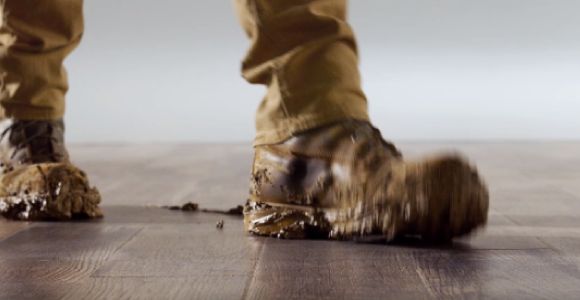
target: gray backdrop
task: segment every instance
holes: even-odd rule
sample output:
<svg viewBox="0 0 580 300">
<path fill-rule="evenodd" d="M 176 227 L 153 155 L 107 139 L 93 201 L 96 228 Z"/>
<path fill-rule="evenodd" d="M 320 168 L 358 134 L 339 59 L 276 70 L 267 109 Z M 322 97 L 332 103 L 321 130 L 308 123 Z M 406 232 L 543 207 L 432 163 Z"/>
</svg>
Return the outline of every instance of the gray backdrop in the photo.
<svg viewBox="0 0 580 300">
<path fill-rule="evenodd" d="M 460 139 L 580 139 L 580 0 L 397 0 L 351 0 L 350 19 L 358 37 L 364 86 L 369 99 L 372 119 L 388 138 L 441 140 Z M 86 0 L 86 33 L 83 44 L 67 61 L 71 83 L 67 116 L 69 142 L 250 141 L 253 137 L 253 118 L 255 109 L 264 92 L 264 87 L 247 85 L 239 75 L 239 63 L 248 45 L 235 17 L 232 2 L 224 0 Z"/>
</svg>

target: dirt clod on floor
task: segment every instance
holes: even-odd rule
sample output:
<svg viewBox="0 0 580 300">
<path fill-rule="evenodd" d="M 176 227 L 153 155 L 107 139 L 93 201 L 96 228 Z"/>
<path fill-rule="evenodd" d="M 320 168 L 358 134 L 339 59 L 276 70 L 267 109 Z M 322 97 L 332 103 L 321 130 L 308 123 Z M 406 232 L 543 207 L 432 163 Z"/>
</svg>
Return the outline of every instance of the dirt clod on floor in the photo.
<svg viewBox="0 0 580 300">
<path fill-rule="evenodd" d="M 185 204 L 181 207 L 182 212 L 183 211 L 197 211 L 198 209 L 198 204 L 196 203 L 189 202 Z"/>
<path fill-rule="evenodd" d="M 203 209 L 200 211 L 204 212 L 209 213 L 214 213 L 230 215 L 237 215 L 242 216 L 244 207 L 242 205 L 238 205 L 237 207 L 231 208 L 227 210 L 209 209 Z"/>
<path fill-rule="evenodd" d="M 205 213 L 212 213 L 219 214 L 232 215 L 243 216 L 244 207 L 241 205 L 225 210 L 215 209 L 199 209 L 199 204 L 192 202 L 188 202 L 182 205 L 161 206 L 161 207 L 169 210 L 182 211 L 194 212 L 199 211 Z"/>
<path fill-rule="evenodd" d="M 184 211 L 191 212 L 198 211 L 199 205 L 196 203 L 190 202 L 188 202 L 182 205 L 162 206 L 162 208 L 169 209 L 169 210 Z"/>
</svg>

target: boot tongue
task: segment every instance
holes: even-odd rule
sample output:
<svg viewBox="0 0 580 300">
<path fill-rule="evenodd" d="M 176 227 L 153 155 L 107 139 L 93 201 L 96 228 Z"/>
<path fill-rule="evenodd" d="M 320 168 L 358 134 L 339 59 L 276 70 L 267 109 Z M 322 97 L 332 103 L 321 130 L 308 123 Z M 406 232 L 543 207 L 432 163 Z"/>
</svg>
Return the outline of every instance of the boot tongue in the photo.
<svg viewBox="0 0 580 300">
<path fill-rule="evenodd" d="M 16 120 L 3 132 L 2 139 L 8 134 L 8 154 L 11 162 L 22 164 L 53 162 L 61 162 L 67 159 L 67 154 L 64 145 L 64 125 L 62 120 L 54 121 L 33 121 Z"/>
</svg>

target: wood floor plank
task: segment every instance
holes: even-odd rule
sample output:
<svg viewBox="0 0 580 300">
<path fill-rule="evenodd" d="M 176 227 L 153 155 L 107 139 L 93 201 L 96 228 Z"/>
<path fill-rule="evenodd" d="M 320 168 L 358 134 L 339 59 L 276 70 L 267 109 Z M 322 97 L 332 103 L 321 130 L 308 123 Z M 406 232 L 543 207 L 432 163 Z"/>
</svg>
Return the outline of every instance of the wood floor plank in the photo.
<svg viewBox="0 0 580 300">
<path fill-rule="evenodd" d="M 140 277 L 118 278 L 89 278 L 80 282 L 72 283 L 64 283 L 31 281 L 14 283 L 2 283 L 1 288 L 0 299 L 12 300 L 17 299 L 73 300 L 84 299 L 134 299 L 138 300 L 147 299 L 155 300 L 164 299 L 182 299 L 186 300 L 193 299 L 240 299 L 243 295 L 240 291 L 239 283 L 240 279 L 236 276 L 204 276 L 206 277 L 180 278 Z"/>
<path fill-rule="evenodd" d="M 14 222 L 6 220 L 0 218 L 0 242 L 5 239 L 19 232 L 31 227 L 32 225 L 31 223 L 25 222 Z"/>
<path fill-rule="evenodd" d="M 400 145 L 406 156 L 414 158 L 438 150 L 457 149 L 475 161 L 490 187 L 491 209 L 487 228 L 474 236 L 457 241 L 453 245 L 430 246 L 409 242 L 388 245 L 324 241 L 292 241 L 248 236 L 242 230 L 242 217 L 194 212 L 170 211 L 158 207 L 193 201 L 206 208 L 227 209 L 243 203 L 246 196 L 252 149 L 248 144 L 224 145 L 91 145 L 71 147 L 73 157 L 102 191 L 105 216 L 102 221 L 69 223 L 24 223 L 0 221 L 0 299 L 345 299 L 478 299 L 576 299 L 580 292 L 580 187 L 580 143 L 404 143 Z M 220 230 L 214 225 L 223 219 L 226 225 Z"/>
<path fill-rule="evenodd" d="M 572 232 L 568 232 L 546 236 L 540 238 L 541 240 L 560 253 L 563 258 L 569 261 L 571 265 L 575 265 L 580 271 L 580 228 Z"/>
<path fill-rule="evenodd" d="M 60 298 L 73 300 L 82 299 L 149 299 L 153 300 L 164 299 L 241 299 L 242 293 L 246 279 L 245 276 L 231 275 L 232 276 L 216 275 L 207 275 L 200 277 L 151 277 L 105 278 L 92 278 L 79 284 L 78 286 L 71 288 Z"/>
<path fill-rule="evenodd" d="M 501 234 L 491 234 L 487 232 L 486 232 L 464 238 L 456 241 L 457 245 L 473 250 L 517 250 L 540 249 L 544 249 L 551 248 L 538 237 L 530 236 L 522 236 L 514 235 L 508 236 Z"/>
<path fill-rule="evenodd" d="M 402 248 L 394 246 L 314 242 L 296 244 L 291 241 L 266 241 L 265 246 L 250 287 L 248 298 L 279 299 L 332 299 L 336 298 L 377 299 L 388 297 L 413 299 L 422 298 L 509 298 L 515 295 L 524 298 L 569 298 L 580 293 L 580 271 L 551 249 L 516 250 L 482 250 L 446 248 L 427 249 L 417 248 Z"/>
<path fill-rule="evenodd" d="M 378 245 L 324 241 L 304 241 L 297 243 L 295 241 L 264 239 L 264 248 L 251 283 L 247 290 L 247 299 L 378 299 L 383 298 L 406 299 L 420 299 L 430 296 L 417 272 L 411 256 L 406 253 L 395 248 L 382 245 Z"/>
<path fill-rule="evenodd" d="M 0 243 L 0 266 L 0 283 L 33 281 L 44 282 L 77 282 L 90 276 L 97 268 L 141 229 L 137 227 L 119 226 L 109 226 L 97 223 L 43 223 L 16 235 L 11 238 Z"/>
<path fill-rule="evenodd" d="M 67 290 L 68 290 L 76 285 L 72 283 L 67 283 L 47 282 L 37 281 L 32 279 L 32 280 L 16 282 L 6 282 L 1 284 L 0 299 L 5 300 L 12 300 L 16 299 L 21 300 L 35 300 L 39 299 L 48 300 L 53 300 L 62 299 L 66 294 Z"/>
<path fill-rule="evenodd" d="M 241 299 L 253 272 L 261 250 L 261 242 L 253 237 L 249 237 L 244 233 L 241 218 L 214 214 L 166 212 L 180 220 L 180 216 L 193 222 L 156 223 L 145 226 L 139 234 L 126 244 L 84 283 L 88 288 L 79 292 L 75 291 L 71 292 L 71 300 L 89 291 L 85 296 L 106 295 L 106 298 L 123 298 L 131 293 L 135 299 L 143 298 L 160 299 L 170 298 L 183 299 L 209 298 L 224 299 Z M 134 290 L 143 281 L 149 281 L 149 286 L 144 290 Z M 224 220 L 224 226 L 221 230 L 215 227 L 218 220 Z M 156 209 L 161 214 L 164 210 Z M 172 288 L 171 283 L 175 284 Z"/>
<path fill-rule="evenodd" d="M 552 249 L 540 249 L 538 250 L 522 250 L 449 252 L 439 251 L 417 254 L 415 256 L 418 268 L 431 293 L 438 298 L 483 298 L 506 299 L 510 298 L 533 299 L 570 299 L 580 294 L 580 274 L 578 268 L 559 256 Z"/>
<path fill-rule="evenodd" d="M 494 210 L 502 212 L 503 214 L 518 215 L 563 216 L 580 216 L 580 198 L 562 190 L 556 188 L 543 186 L 542 187 L 530 186 L 523 186 L 525 187 L 505 188 L 493 192 L 491 197 L 492 201 L 491 206 Z"/>
</svg>

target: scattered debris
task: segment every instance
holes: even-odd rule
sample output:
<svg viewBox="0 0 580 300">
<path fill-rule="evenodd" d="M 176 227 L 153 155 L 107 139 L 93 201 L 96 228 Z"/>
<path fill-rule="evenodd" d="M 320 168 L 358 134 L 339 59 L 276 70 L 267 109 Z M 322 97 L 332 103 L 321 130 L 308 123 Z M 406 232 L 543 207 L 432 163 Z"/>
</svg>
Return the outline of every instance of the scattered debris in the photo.
<svg viewBox="0 0 580 300">
<path fill-rule="evenodd" d="M 183 211 L 197 211 L 198 209 L 198 205 L 197 203 L 189 202 L 185 204 L 181 207 L 182 212 Z"/>
<path fill-rule="evenodd" d="M 177 210 L 182 211 L 193 212 L 198 210 L 199 206 L 197 203 L 189 202 L 186 203 L 180 206 L 178 205 L 167 206 L 163 206 L 161 207 L 167 209 L 172 210 Z"/>
<path fill-rule="evenodd" d="M 194 212 L 198 211 L 206 213 L 212 213 L 229 215 L 233 215 L 242 216 L 243 214 L 244 207 L 241 205 L 231 208 L 227 210 L 213 209 L 199 209 L 198 203 L 188 202 L 182 205 L 160 206 L 163 208 L 171 210 L 179 211 L 183 211 Z"/>
<path fill-rule="evenodd" d="M 216 227 L 218 229 L 223 229 L 224 225 L 224 220 L 221 220 L 217 222 Z"/>
<path fill-rule="evenodd" d="M 243 215 L 243 211 L 244 207 L 241 205 L 239 205 L 235 207 L 228 210 L 208 209 L 204 209 L 200 210 L 203 212 L 210 213 L 224 214 L 229 215 Z"/>
</svg>

